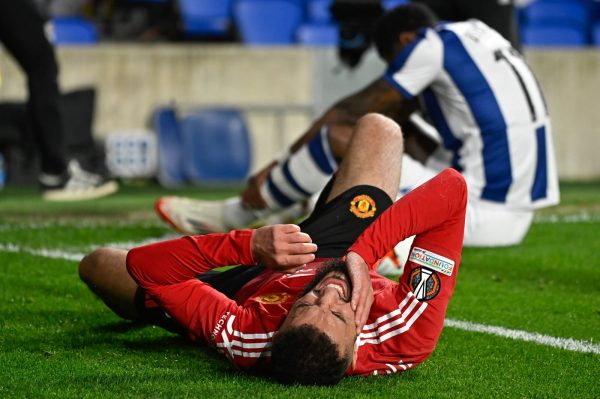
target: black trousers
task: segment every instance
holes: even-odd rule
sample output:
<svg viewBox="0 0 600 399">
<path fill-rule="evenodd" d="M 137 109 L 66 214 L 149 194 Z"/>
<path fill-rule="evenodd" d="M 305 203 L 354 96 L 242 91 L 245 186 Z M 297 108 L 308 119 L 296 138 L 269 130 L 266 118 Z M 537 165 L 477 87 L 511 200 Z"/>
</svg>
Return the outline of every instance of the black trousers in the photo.
<svg viewBox="0 0 600 399">
<path fill-rule="evenodd" d="M 41 160 L 41 168 L 44 173 L 59 174 L 66 170 L 66 159 L 64 145 L 63 128 L 59 105 L 58 68 L 53 47 L 46 38 L 44 30 L 44 20 L 31 0 L 0 0 L 0 40 L 5 48 L 15 59 L 27 75 L 28 89 L 28 100 L 27 107 L 29 119 Z M 4 77 L 5 81 L 10 79 L 9 75 Z"/>
</svg>

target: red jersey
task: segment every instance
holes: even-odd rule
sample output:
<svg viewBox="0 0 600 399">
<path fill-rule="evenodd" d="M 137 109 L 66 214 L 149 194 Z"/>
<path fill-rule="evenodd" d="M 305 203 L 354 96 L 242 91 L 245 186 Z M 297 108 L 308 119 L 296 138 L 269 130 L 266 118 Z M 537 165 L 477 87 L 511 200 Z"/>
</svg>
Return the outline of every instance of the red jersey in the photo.
<svg viewBox="0 0 600 399">
<path fill-rule="evenodd" d="M 399 284 L 371 271 L 374 299 L 368 320 L 359 337 L 359 348 L 356 369 L 348 370 L 348 374 L 388 374 L 414 367 L 425 359 L 433 350 L 441 332 L 447 304 L 453 292 L 461 254 L 466 200 L 466 187 L 460 173 L 448 169 L 396 202 L 365 230 L 350 250 L 359 253 L 367 263 L 372 265 L 398 242 L 412 235 L 416 235 L 410 255 Z M 232 300 L 194 276 L 223 265 L 240 264 L 255 265 L 250 249 L 251 231 L 241 230 L 228 233 L 188 237 L 133 249 L 127 255 L 127 267 L 133 277 L 160 305 L 169 315 L 186 328 L 191 339 L 204 341 L 220 350 L 237 366 L 246 369 L 269 359 L 271 340 L 294 302 L 326 259 L 318 259 L 292 274 L 265 271 L 243 286 Z"/>
</svg>

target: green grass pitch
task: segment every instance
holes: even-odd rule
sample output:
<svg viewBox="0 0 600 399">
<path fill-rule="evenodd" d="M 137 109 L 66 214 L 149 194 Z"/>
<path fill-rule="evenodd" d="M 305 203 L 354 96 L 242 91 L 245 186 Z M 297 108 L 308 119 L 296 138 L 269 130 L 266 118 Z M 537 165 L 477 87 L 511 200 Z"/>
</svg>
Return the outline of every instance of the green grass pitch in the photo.
<svg viewBox="0 0 600 399">
<path fill-rule="evenodd" d="M 136 325 L 120 320 L 89 292 L 77 275 L 78 256 L 106 243 L 126 245 L 169 235 L 171 231 L 156 218 L 152 209 L 154 199 L 166 192 L 156 186 L 124 187 L 117 195 L 96 201 L 72 204 L 43 202 L 35 190 L 8 188 L 0 192 L 0 397 L 142 397 L 251 398 L 286 397 L 368 398 L 491 397 L 600 398 L 600 187 L 598 183 L 562 184 L 562 205 L 540 212 L 522 246 L 503 249 L 465 249 L 457 286 L 447 314 L 448 320 L 499 329 L 510 335 L 520 332 L 534 338 L 530 341 L 446 326 L 434 354 L 414 370 L 390 376 L 345 379 L 333 388 L 285 387 L 265 379 L 236 372 L 224 357 L 206 348 L 189 345 L 185 340 L 154 327 Z M 221 198 L 234 192 L 229 190 L 212 191 L 188 189 L 180 194 L 192 194 L 202 198 Z M 555 343 L 571 342 L 589 349 L 582 352 L 558 348 Z M 551 344 L 539 344 L 540 337 L 551 339 Z"/>
</svg>

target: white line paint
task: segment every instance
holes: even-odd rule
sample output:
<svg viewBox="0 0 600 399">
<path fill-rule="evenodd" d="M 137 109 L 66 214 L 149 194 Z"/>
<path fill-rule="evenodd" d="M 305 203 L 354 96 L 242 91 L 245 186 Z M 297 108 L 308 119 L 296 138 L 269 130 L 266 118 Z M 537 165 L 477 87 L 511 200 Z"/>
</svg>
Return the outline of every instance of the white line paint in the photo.
<svg viewBox="0 0 600 399">
<path fill-rule="evenodd" d="M 56 259 L 60 259 L 72 261 L 79 261 L 86 255 L 83 253 L 76 253 L 59 250 L 41 248 L 37 248 L 24 247 L 17 245 L 8 243 L 10 244 L 0 244 L 0 251 L 14 253 L 25 253 L 38 256 Z"/>
<path fill-rule="evenodd" d="M 95 245 L 88 247 L 82 252 L 77 252 L 61 250 L 57 249 L 37 248 L 22 246 L 10 243 L 6 244 L 0 243 L 0 251 L 14 253 L 26 253 L 32 255 L 56 259 L 60 259 L 79 262 L 85 255 L 93 250 L 102 246 L 117 248 L 127 249 L 156 242 L 179 237 L 169 232 L 166 236 L 150 238 L 141 241 L 137 241 L 108 243 L 101 245 Z"/>
<path fill-rule="evenodd" d="M 496 326 L 492 326 L 451 319 L 446 319 L 444 323 L 445 327 L 449 327 L 471 332 L 476 332 L 494 335 L 506 338 L 534 343 L 576 352 L 600 354 L 600 345 L 592 342 L 585 341 L 568 338 L 558 338 L 537 333 L 533 333 L 520 330 L 514 330 Z M 85 255 L 85 253 L 71 252 L 52 249 L 23 247 L 15 244 L 0 244 L 0 251 L 4 252 L 19 253 L 26 253 L 32 255 L 56 259 L 61 259 L 79 262 Z M 125 242 L 105 244 L 107 246 L 125 248 L 129 248 L 154 242 L 164 240 L 165 237 L 147 239 L 139 242 Z M 166 238 L 173 238 L 177 236 L 169 234 Z"/>
<path fill-rule="evenodd" d="M 165 224 L 159 221 L 129 221 L 99 220 L 93 221 L 87 220 L 56 220 L 52 221 L 29 221 L 14 223 L 7 222 L 7 223 L 0 224 L 0 231 L 18 231 L 41 230 L 55 228 L 84 229 L 107 227 L 135 227 L 148 228 L 161 227 L 166 228 Z"/>
<path fill-rule="evenodd" d="M 158 220 L 133 221 L 121 220 L 61 220 L 39 221 L 31 221 L 0 223 L 0 232 L 38 230 L 42 230 L 63 227 L 73 229 L 84 229 L 108 227 L 131 227 L 135 226 L 143 228 L 156 228 L 161 227 L 166 228 L 166 225 Z M 551 224 L 560 223 L 596 223 L 600 222 L 600 213 L 582 211 L 584 212 L 569 214 L 537 214 L 534 219 L 534 223 L 547 223 Z"/>
<path fill-rule="evenodd" d="M 551 224 L 562 223 L 595 223 L 600 222 L 600 214 L 595 213 L 581 212 L 582 213 L 570 214 L 537 214 L 534 220 L 534 223 L 547 223 Z"/>
<path fill-rule="evenodd" d="M 570 338 L 558 338 L 537 333 L 533 333 L 520 330 L 514 330 L 496 326 L 491 326 L 450 319 L 446 319 L 444 323 L 445 327 L 449 327 L 471 332 L 476 332 L 490 334 L 506 338 L 539 344 L 576 352 L 600 354 L 600 345 L 591 342 L 572 339 Z"/>
</svg>

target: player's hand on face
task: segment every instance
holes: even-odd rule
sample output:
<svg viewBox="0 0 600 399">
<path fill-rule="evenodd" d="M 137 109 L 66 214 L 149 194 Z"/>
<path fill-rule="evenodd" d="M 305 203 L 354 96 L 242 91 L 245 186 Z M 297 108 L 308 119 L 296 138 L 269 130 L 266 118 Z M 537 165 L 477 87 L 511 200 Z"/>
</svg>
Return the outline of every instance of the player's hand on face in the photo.
<svg viewBox="0 0 600 399">
<path fill-rule="evenodd" d="M 241 193 L 242 205 L 247 208 L 254 209 L 264 209 L 267 205 L 260 192 L 260 188 L 266 179 L 270 171 L 278 164 L 275 160 L 273 162 L 253 176 L 250 177 L 247 182 L 246 187 Z"/>
<path fill-rule="evenodd" d="M 286 272 L 291 272 L 315 259 L 314 253 L 317 249 L 316 244 L 312 243 L 311 237 L 307 234 L 301 231 L 299 226 L 291 224 L 278 224 L 259 228 L 254 231 L 251 241 L 251 248 L 254 259 L 270 270 Z"/>
<path fill-rule="evenodd" d="M 346 257 L 346 262 L 349 274 L 351 278 L 352 286 L 352 291 L 351 306 L 355 314 L 355 322 L 357 330 L 357 334 L 359 334 L 367 320 L 374 297 L 368 266 L 361 256 L 354 252 L 349 252 Z"/>
</svg>

